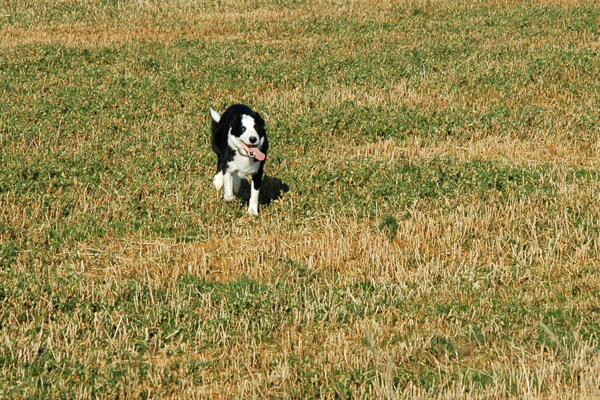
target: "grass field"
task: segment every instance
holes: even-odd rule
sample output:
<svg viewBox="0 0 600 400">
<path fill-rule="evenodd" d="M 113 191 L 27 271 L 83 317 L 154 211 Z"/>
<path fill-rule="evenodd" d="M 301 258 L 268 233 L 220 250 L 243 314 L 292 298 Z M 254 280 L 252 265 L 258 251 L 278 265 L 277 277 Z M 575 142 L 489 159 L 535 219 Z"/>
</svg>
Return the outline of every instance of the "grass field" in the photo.
<svg viewBox="0 0 600 400">
<path fill-rule="evenodd" d="M 296 0 L 118 0 L 0 1 L 0 398 L 342 398 L 466 398 L 600 399 L 600 8 L 594 1 Z M 227 205 L 211 184 L 216 160 L 210 148 L 209 106 L 221 112 L 235 101 L 249 104 L 265 117 L 271 142 L 259 217 L 247 216 L 248 186 L 238 201 Z"/>
</svg>

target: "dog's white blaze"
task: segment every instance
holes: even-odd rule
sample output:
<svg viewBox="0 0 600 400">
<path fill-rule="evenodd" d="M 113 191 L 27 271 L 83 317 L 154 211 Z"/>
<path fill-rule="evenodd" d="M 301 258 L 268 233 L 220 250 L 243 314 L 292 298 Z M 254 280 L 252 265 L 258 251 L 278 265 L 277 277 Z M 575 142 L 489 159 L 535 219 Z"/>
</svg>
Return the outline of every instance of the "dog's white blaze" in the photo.
<svg viewBox="0 0 600 400">
<path fill-rule="evenodd" d="M 255 146 L 259 144 L 259 136 L 255 129 L 255 122 L 254 118 L 248 115 L 243 115 L 241 122 L 242 126 L 246 128 L 245 132 L 240 136 L 240 140 L 251 146 Z M 256 140 L 253 142 L 249 141 L 252 137 Z"/>
<path fill-rule="evenodd" d="M 213 120 L 218 123 L 219 122 L 221 117 L 220 114 L 211 108 L 210 109 L 210 113 Z"/>
</svg>

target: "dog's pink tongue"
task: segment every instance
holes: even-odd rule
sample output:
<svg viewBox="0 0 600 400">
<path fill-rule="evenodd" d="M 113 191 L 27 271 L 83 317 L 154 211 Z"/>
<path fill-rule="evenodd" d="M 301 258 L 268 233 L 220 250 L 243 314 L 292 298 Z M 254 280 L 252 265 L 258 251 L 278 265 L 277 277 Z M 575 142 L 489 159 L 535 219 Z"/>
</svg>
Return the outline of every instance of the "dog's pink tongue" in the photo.
<svg viewBox="0 0 600 400">
<path fill-rule="evenodd" d="M 252 154 L 253 157 L 260 161 L 261 161 L 265 160 L 266 156 L 263 152 L 262 152 L 256 147 L 251 147 L 242 142 L 244 148 L 249 155 Z"/>
<path fill-rule="evenodd" d="M 261 161 L 265 160 L 266 156 L 266 155 L 257 148 L 251 148 L 251 149 L 254 154 L 254 158 L 255 158 L 260 161 Z"/>
</svg>

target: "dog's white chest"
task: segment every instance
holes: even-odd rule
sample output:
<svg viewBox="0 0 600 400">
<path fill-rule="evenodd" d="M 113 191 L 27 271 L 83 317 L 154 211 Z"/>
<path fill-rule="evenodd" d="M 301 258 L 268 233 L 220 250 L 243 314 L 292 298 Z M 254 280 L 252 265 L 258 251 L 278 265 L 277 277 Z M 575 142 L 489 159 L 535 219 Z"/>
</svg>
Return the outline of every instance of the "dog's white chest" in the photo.
<svg viewBox="0 0 600 400">
<path fill-rule="evenodd" d="M 250 177 L 258 172 L 260 166 L 260 162 L 254 158 L 246 157 L 236 153 L 233 160 L 229 164 L 227 170 L 232 173 L 235 172 L 242 178 Z"/>
</svg>

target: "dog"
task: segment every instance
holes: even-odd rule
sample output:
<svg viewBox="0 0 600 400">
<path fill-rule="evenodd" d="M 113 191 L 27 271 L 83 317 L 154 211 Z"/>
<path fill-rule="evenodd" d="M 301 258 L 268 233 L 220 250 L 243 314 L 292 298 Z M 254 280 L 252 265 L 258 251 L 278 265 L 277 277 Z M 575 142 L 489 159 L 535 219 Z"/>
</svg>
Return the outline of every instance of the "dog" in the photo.
<svg viewBox="0 0 600 400">
<path fill-rule="evenodd" d="M 213 181 L 217 191 L 224 187 L 224 201 L 229 202 L 233 201 L 240 188 L 241 179 L 251 177 L 251 191 L 249 203 L 248 214 L 257 215 L 258 211 L 259 194 L 269 145 L 265 128 L 265 123 L 261 115 L 244 104 L 235 104 L 226 109 L 222 116 L 210 107 L 210 112 L 212 120 L 212 147 L 217 156 L 217 171 Z"/>
</svg>

